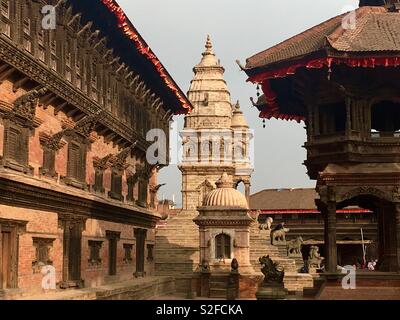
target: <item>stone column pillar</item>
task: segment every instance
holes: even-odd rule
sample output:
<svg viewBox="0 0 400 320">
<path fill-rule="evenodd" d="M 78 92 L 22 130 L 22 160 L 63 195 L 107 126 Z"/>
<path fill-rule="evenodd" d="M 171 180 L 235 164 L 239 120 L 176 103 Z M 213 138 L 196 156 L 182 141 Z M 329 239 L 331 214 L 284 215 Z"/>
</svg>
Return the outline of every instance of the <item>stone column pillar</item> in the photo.
<svg viewBox="0 0 400 320">
<path fill-rule="evenodd" d="M 247 201 L 250 207 L 250 194 L 251 190 L 250 189 L 251 185 L 250 182 L 245 182 L 245 196 Z"/>
<path fill-rule="evenodd" d="M 318 208 L 323 213 L 324 217 L 325 227 L 324 231 L 325 241 L 325 268 L 326 272 L 333 273 L 337 273 L 337 246 L 336 242 L 337 238 L 336 229 L 336 203 L 332 201 L 327 202 L 329 203 L 319 203 Z"/>
</svg>

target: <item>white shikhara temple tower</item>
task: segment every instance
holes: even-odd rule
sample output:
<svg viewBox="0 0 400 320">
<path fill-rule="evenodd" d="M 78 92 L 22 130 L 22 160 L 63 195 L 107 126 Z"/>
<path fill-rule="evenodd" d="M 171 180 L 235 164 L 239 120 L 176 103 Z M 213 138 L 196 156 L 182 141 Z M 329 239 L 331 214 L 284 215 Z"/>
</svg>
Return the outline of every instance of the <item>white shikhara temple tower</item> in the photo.
<svg viewBox="0 0 400 320">
<path fill-rule="evenodd" d="M 194 210 L 201 205 L 206 195 L 215 188 L 215 184 L 223 171 L 231 176 L 236 186 L 242 182 L 245 186 L 245 194 L 248 201 L 250 194 L 250 178 L 253 171 L 250 160 L 249 145 L 252 137 L 247 123 L 240 108 L 239 101 L 233 106 L 227 84 L 223 77 L 225 70 L 213 51 L 213 47 L 209 35 L 204 50 L 200 63 L 193 68 L 195 74 L 188 92 L 188 97 L 194 108 L 193 112 L 185 117 L 184 129 L 181 133 L 183 141 L 183 161 L 179 168 L 182 173 L 182 194 L 183 210 Z"/>
</svg>

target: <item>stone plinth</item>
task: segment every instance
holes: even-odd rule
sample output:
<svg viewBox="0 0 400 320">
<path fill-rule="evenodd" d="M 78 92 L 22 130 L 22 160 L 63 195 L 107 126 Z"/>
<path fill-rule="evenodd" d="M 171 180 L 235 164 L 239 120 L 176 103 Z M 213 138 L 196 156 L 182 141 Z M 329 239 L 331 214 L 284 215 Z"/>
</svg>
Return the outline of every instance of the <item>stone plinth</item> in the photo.
<svg viewBox="0 0 400 320">
<path fill-rule="evenodd" d="M 288 290 L 284 288 L 284 285 L 276 285 L 262 284 L 256 294 L 257 301 L 258 300 L 280 300 L 285 299 L 288 294 Z"/>
</svg>

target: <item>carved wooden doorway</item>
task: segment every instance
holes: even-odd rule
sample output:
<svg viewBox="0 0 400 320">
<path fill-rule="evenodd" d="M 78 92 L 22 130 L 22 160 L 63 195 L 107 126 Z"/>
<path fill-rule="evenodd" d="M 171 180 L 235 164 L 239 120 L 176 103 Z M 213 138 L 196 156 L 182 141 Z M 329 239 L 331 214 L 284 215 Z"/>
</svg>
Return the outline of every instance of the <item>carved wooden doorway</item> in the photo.
<svg viewBox="0 0 400 320">
<path fill-rule="evenodd" d="M 21 233 L 25 232 L 27 222 L 14 220 L 0 219 L 0 289 L 17 288 L 18 286 L 18 238 Z"/>
<path fill-rule="evenodd" d="M 13 287 L 12 286 L 11 263 L 11 232 L 3 231 L 1 233 L 1 272 L 0 276 L 1 280 L 0 288 L 4 288 L 4 289 Z"/>
<path fill-rule="evenodd" d="M 75 225 L 71 227 L 70 234 L 69 257 L 68 270 L 69 268 L 69 280 L 75 282 L 81 281 L 81 249 L 82 231 L 80 225 Z"/>
</svg>

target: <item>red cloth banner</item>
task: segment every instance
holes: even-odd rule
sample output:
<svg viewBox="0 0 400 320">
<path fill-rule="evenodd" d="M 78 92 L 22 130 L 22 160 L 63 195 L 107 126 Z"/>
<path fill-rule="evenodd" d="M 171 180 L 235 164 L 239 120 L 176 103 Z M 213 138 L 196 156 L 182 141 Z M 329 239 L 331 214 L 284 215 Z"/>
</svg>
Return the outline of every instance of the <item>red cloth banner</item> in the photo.
<svg viewBox="0 0 400 320">
<path fill-rule="evenodd" d="M 186 98 L 181 92 L 174 82 L 166 72 L 164 68 L 159 60 L 156 55 L 152 52 L 151 48 L 147 45 L 131 24 L 125 14 L 122 8 L 113 0 L 101 0 L 104 5 L 113 13 L 114 13 L 118 20 L 118 26 L 128 38 L 132 40 L 136 47 L 139 52 L 143 55 L 149 60 L 150 60 L 168 88 L 173 92 L 180 102 L 184 110 L 177 112 L 177 114 L 184 114 L 192 111 L 191 105 Z"/>
</svg>

